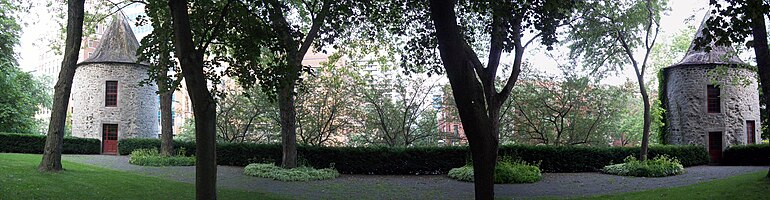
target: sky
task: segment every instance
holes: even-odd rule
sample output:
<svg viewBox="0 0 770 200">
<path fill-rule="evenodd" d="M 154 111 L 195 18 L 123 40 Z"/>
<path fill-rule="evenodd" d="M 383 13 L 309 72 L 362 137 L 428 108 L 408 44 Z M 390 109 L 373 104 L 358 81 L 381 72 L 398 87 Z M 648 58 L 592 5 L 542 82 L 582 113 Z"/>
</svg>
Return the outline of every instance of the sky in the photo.
<svg viewBox="0 0 770 200">
<path fill-rule="evenodd" d="M 45 38 L 49 38 L 58 31 L 57 27 L 57 23 L 53 20 L 54 16 L 43 6 L 36 6 L 27 15 L 22 17 L 28 25 L 23 28 L 19 46 L 17 50 L 20 59 L 19 62 L 22 69 L 26 71 L 31 71 L 35 69 L 34 67 L 42 64 L 43 60 L 40 57 L 45 55 L 49 48 L 45 43 Z M 670 10 L 665 13 L 661 20 L 661 32 L 658 40 L 665 40 L 675 33 L 687 26 L 686 20 L 690 18 L 689 24 L 698 26 L 708 6 L 708 0 L 670 0 L 669 3 Z M 538 69 L 553 74 L 558 73 L 557 63 L 547 56 L 544 51 L 534 50 L 529 50 L 526 56 L 529 62 L 536 63 Z M 628 79 L 635 80 L 633 68 L 628 67 L 616 76 L 607 77 L 602 83 L 617 85 L 624 83 Z M 560 50 L 548 52 L 552 54 L 564 54 L 568 53 L 563 47 Z"/>
</svg>

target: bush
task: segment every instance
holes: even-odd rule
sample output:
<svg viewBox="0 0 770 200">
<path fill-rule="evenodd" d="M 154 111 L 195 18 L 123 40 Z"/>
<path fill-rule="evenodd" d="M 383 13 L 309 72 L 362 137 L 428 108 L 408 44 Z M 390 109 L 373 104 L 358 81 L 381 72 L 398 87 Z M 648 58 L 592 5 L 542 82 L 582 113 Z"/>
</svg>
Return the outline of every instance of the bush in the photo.
<svg viewBox="0 0 770 200">
<path fill-rule="evenodd" d="M 138 149 L 133 151 L 130 155 L 129 163 L 131 164 L 145 166 L 191 166 L 195 165 L 196 157 L 190 157 L 183 155 L 183 151 L 179 151 L 180 154 L 173 156 L 161 156 L 158 151 L 159 150 L 152 148 L 154 149 Z M 184 148 L 179 149 L 184 151 Z"/>
<path fill-rule="evenodd" d="M 0 152 L 7 153 L 32 153 L 39 154 L 43 153 L 45 145 L 46 135 L 27 134 L 0 133 Z M 100 140 L 96 139 L 85 138 L 65 137 L 63 141 L 62 153 L 67 154 L 97 154 L 101 153 L 101 144 Z"/>
<path fill-rule="evenodd" d="M 502 156 L 508 156 L 532 163 L 540 163 L 540 168 L 545 172 L 593 172 L 598 171 L 608 164 L 622 162 L 627 156 L 639 154 L 640 147 L 598 147 L 576 146 L 547 146 L 505 145 L 500 147 L 499 154 Z M 680 160 L 684 166 L 690 166 L 708 164 L 709 158 L 705 148 L 701 146 L 654 145 L 649 147 L 649 157 L 655 157 L 659 155 L 669 155 Z"/>
<path fill-rule="evenodd" d="M 326 147 L 298 146 L 299 163 L 317 168 L 326 168 L 332 166 L 341 173 L 348 174 L 410 175 L 421 174 L 446 174 L 450 169 L 464 166 L 469 158 L 469 151 L 467 147 L 418 147 L 400 148 L 378 147 Z M 595 172 L 612 163 L 621 163 L 626 156 L 639 154 L 640 147 L 630 147 L 540 146 L 512 145 L 501 145 L 499 151 L 499 157 L 509 157 L 531 163 L 538 163 L 542 172 Z M 217 148 L 217 161 L 218 165 L 245 166 L 251 163 L 280 163 L 282 158 L 281 146 L 276 144 L 230 143 L 218 143 Z M 701 146 L 651 146 L 649 150 L 650 157 L 665 154 L 680 160 L 684 166 L 689 166 L 707 164 L 709 159 L 706 149 Z M 160 148 L 160 139 L 122 139 L 119 145 L 119 152 L 124 155 L 138 148 Z M 195 143 L 175 141 L 175 148 L 182 147 L 186 148 L 186 155 L 193 155 L 195 151 Z"/>
<path fill-rule="evenodd" d="M 651 160 L 641 161 L 632 156 L 627 157 L 624 163 L 606 166 L 600 171 L 604 173 L 625 176 L 648 177 L 661 177 L 681 174 L 684 172 L 684 168 L 676 158 L 670 158 L 665 155 L 660 155 Z"/>
<path fill-rule="evenodd" d="M 160 149 L 161 142 L 160 139 L 154 138 L 130 138 L 126 139 L 122 139 L 118 141 L 118 153 L 121 155 L 128 155 L 135 150 L 140 149 Z M 187 156 L 194 155 L 195 149 L 195 142 L 185 142 L 174 140 L 174 149 L 179 149 L 183 148 L 186 150 L 182 153 Z"/>
<path fill-rule="evenodd" d="M 316 169 L 309 167 L 300 167 L 289 169 L 282 168 L 272 164 L 255 164 L 257 163 L 248 165 L 244 169 L 244 174 L 264 178 L 269 178 L 281 181 L 305 181 L 320 180 L 333 179 L 339 176 L 339 173 L 335 170 L 331 168 L 320 169 Z"/>
<path fill-rule="evenodd" d="M 730 147 L 724 151 L 723 156 L 722 165 L 748 165 L 761 166 L 770 165 L 770 146 L 767 144 L 756 144 L 752 145 L 735 145 Z"/>
<path fill-rule="evenodd" d="M 522 161 L 515 161 L 505 160 L 497 163 L 495 167 L 494 178 L 494 183 L 500 184 L 515 183 L 533 183 L 542 179 L 540 170 L 536 165 L 532 165 Z M 449 177 L 461 181 L 473 182 L 473 168 L 470 164 L 465 166 L 451 169 L 448 174 Z"/>
</svg>

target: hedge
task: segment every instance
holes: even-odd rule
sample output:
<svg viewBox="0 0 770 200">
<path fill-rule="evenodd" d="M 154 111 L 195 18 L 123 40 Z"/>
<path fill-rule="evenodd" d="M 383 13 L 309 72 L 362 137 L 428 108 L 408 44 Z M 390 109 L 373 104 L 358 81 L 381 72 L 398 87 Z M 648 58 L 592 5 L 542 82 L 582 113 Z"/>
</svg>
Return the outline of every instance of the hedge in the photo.
<svg viewBox="0 0 770 200">
<path fill-rule="evenodd" d="M 450 169 L 463 166 L 470 161 L 468 147 L 420 147 L 400 148 L 378 147 L 326 147 L 298 146 L 299 163 L 317 168 L 333 167 L 343 174 L 446 174 Z M 499 151 L 500 156 L 506 156 L 532 163 L 540 163 L 541 170 L 545 172 L 596 172 L 606 165 L 622 163 L 624 158 L 630 155 L 638 155 L 640 147 L 594 147 L 572 146 L 544 146 L 502 145 Z M 217 149 L 218 165 L 243 166 L 253 163 L 279 163 L 281 159 L 281 146 L 276 144 L 228 143 L 219 143 Z M 649 150 L 649 158 L 664 154 L 678 158 L 684 166 L 689 166 L 707 164 L 709 160 L 705 147 L 700 146 L 651 146 Z M 145 148 L 159 148 L 161 142 L 157 139 L 125 139 L 119 141 L 119 152 L 125 156 L 134 149 Z M 194 143 L 175 141 L 175 147 L 184 147 L 189 155 L 193 155 L 195 151 Z"/>
<path fill-rule="evenodd" d="M 38 154 L 43 153 L 45 145 L 46 136 L 42 135 L 30 134 L 0 133 L 0 152 L 7 153 L 34 153 Z M 63 154 L 99 154 L 101 151 L 101 143 L 98 139 L 65 137 L 63 141 Z"/>
<path fill-rule="evenodd" d="M 748 165 L 763 166 L 770 165 L 770 146 L 767 144 L 756 144 L 752 145 L 735 145 L 730 147 L 724 151 L 723 156 L 722 165 Z"/>
</svg>

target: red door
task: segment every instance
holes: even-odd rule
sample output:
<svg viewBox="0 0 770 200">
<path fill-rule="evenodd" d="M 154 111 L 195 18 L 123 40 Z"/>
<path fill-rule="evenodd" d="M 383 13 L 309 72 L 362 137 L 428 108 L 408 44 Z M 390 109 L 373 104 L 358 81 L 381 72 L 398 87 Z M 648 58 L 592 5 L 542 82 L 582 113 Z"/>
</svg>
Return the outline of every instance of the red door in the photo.
<svg viewBox="0 0 770 200">
<path fill-rule="evenodd" d="M 710 163 L 713 164 L 717 164 L 721 162 L 722 154 L 722 132 L 709 132 L 708 141 L 709 145 L 708 145 L 710 157 Z"/>
<path fill-rule="evenodd" d="M 746 121 L 746 125 L 747 131 L 746 130 L 747 136 L 747 144 L 754 144 L 756 143 L 755 139 L 755 122 L 750 120 L 748 121 Z"/>
<path fill-rule="evenodd" d="M 103 127 L 103 151 L 101 151 L 105 154 L 117 154 L 118 125 L 116 124 L 104 124 Z"/>
</svg>

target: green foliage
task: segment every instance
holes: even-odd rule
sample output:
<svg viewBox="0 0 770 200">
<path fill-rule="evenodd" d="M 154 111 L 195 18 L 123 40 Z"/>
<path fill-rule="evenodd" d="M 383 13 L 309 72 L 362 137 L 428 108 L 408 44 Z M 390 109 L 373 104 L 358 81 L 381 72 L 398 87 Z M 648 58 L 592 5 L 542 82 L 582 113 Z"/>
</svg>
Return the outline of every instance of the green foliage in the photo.
<svg viewBox="0 0 770 200">
<path fill-rule="evenodd" d="M 601 86 L 598 81 L 587 76 L 582 76 L 570 69 L 563 70 L 563 76 L 551 76 L 539 71 L 525 68 L 521 81 L 513 90 L 511 100 L 513 108 L 509 108 L 511 114 L 503 115 L 504 120 L 512 121 L 513 130 L 509 137 L 514 137 L 517 143 L 526 144 L 569 145 L 588 144 L 605 146 L 608 142 L 608 134 L 616 134 L 623 124 L 617 123 L 621 119 L 626 119 L 633 116 L 624 115 L 633 94 L 631 89 L 617 86 Z M 641 129 L 627 131 L 630 132 L 641 132 Z M 628 134 L 627 132 L 620 132 L 615 135 Z M 639 112 L 630 112 L 635 114 Z"/>
<path fill-rule="evenodd" d="M 217 102 L 217 140 L 223 142 L 246 142 L 267 143 L 279 138 L 280 126 L 277 125 L 279 117 L 278 106 L 268 98 L 268 95 L 261 91 L 259 87 L 246 90 L 240 88 L 228 87 L 223 90 L 222 96 Z M 194 124 L 191 123 L 192 130 L 184 129 L 191 133 L 194 139 Z"/>
<path fill-rule="evenodd" d="M 161 143 L 160 139 L 152 138 L 131 138 L 127 139 L 122 139 L 118 141 L 118 153 L 121 155 L 128 155 L 136 150 L 141 149 L 159 149 Z M 181 155 L 194 155 L 195 151 L 195 142 L 189 142 L 174 140 L 173 146 L 177 149 L 177 153 Z"/>
<path fill-rule="evenodd" d="M 667 144 L 668 131 L 668 127 L 666 123 L 666 109 L 668 100 L 667 93 L 667 81 L 665 71 L 662 67 L 660 70 L 658 70 L 656 75 L 658 80 L 658 99 L 654 103 L 654 107 L 653 111 L 657 111 L 658 112 L 653 112 L 653 116 L 657 116 L 654 118 L 661 124 L 658 127 L 658 140 L 660 144 Z"/>
<path fill-rule="evenodd" d="M 0 0 L 0 69 L 8 68 L 11 66 L 16 66 L 17 64 L 14 51 L 14 47 L 19 43 L 19 38 L 21 27 L 17 22 L 18 20 L 15 14 L 19 7 L 12 2 L 8 0 Z"/>
<path fill-rule="evenodd" d="M 358 93 L 364 104 L 363 130 L 359 135 L 363 145 L 382 145 L 394 147 L 398 146 L 403 147 L 413 146 L 415 142 L 421 142 L 428 138 L 432 137 L 435 132 L 431 132 L 421 131 L 419 124 L 424 114 L 429 114 L 431 109 L 430 100 L 432 92 L 437 85 L 433 82 L 425 79 L 406 77 L 399 75 L 385 75 L 376 77 L 369 77 L 365 87 L 359 88 Z M 422 121 L 424 126 L 431 122 Z M 438 129 L 438 126 L 434 126 L 433 129 Z M 427 118 L 423 120 L 431 120 Z"/>
<path fill-rule="evenodd" d="M 24 134 L 4 133 L 0 133 L 0 152 L 9 153 L 35 153 L 40 154 L 44 151 L 46 136 L 44 135 Z M 101 153 L 101 143 L 98 139 L 65 137 L 63 143 L 62 152 L 65 154 L 97 154 Z"/>
<path fill-rule="evenodd" d="M 341 173 L 348 174 L 446 174 L 450 169 L 464 166 L 469 153 L 468 147 L 419 147 L 401 148 L 379 147 L 375 146 L 367 147 L 340 147 L 298 146 L 298 156 L 306 161 L 307 166 L 318 168 L 327 168 L 332 166 Z M 540 169 L 544 172 L 594 172 L 609 164 L 622 162 L 625 157 L 638 154 L 639 147 L 599 147 L 577 146 L 549 146 L 501 145 L 498 155 L 532 163 L 539 163 Z M 276 144 L 232 143 L 218 143 L 217 148 L 217 163 L 221 165 L 240 166 L 245 166 L 251 163 L 281 163 L 281 146 Z M 681 161 L 682 165 L 689 166 L 707 164 L 709 160 L 706 150 L 701 146 L 650 146 L 650 156 L 668 155 Z M 123 155 L 136 149 L 145 148 L 159 148 L 161 142 L 157 139 L 124 139 L 119 141 L 119 152 Z M 182 147 L 186 149 L 185 155 L 193 155 L 195 151 L 195 143 L 175 141 L 175 147 Z"/>
<path fill-rule="evenodd" d="M 145 166 L 191 166 L 195 165 L 196 157 L 189 156 L 185 156 L 184 148 L 180 148 L 176 156 L 163 156 L 159 154 L 158 149 L 152 148 L 154 149 L 137 149 L 133 151 L 130 155 L 129 163 L 131 164 Z"/>
<path fill-rule="evenodd" d="M 624 176 L 651 177 L 660 177 L 676 175 L 684 173 L 684 168 L 676 158 L 670 158 L 665 155 L 659 155 L 654 158 L 643 161 L 639 161 L 634 156 L 630 156 L 624 159 L 624 163 L 606 166 L 600 171 L 604 173 L 613 174 Z"/>
<path fill-rule="evenodd" d="M 50 107 L 50 95 L 47 91 L 45 86 L 40 79 L 36 78 L 30 73 L 22 71 L 16 67 L 4 67 L 0 73 L 0 93 L 4 95 L 0 95 L 0 132 L 17 132 L 30 133 L 37 132 L 39 122 L 34 117 L 35 113 L 42 107 Z"/>
<path fill-rule="evenodd" d="M 282 168 L 273 164 L 261 164 L 253 163 L 255 164 L 250 164 L 244 168 L 244 174 L 264 178 L 269 178 L 281 181 L 305 181 L 322 180 L 333 179 L 339 176 L 338 172 L 332 168 L 316 169 L 309 167 L 300 167 L 289 169 Z"/>
<path fill-rule="evenodd" d="M 538 166 L 521 161 L 512 161 L 509 159 L 505 159 L 496 163 L 494 175 L 494 183 L 498 184 L 519 183 L 533 183 L 542 179 L 542 175 Z M 467 165 L 465 166 L 451 169 L 448 173 L 448 177 L 462 181 L 473 182 L 473 169 L 472 165 Z"/>
<path fill-rule="evenodd" d="M 494 183 L 533 183 L 538 181 L 542 179 L 542 176 L 538 167 L 538 166 L 521 161 L 504 161 L 498 162 L 495 168 L 495 172 Z"/>
<path fill-rule="evenodd" d="M 770 165 L 770 157 L 767 156 L 770 155 L 770 146 L 766 143 L 762 144 L 742 145 L 733 145 L 726 149 L 723 153 L 723 159 L 721 164 L 726 165 L 760 165 L 758 166 Z"/>
<path fill-rule="evenodd" d="M 507 156 L 529 162 L 540 163 L 540 169 L 545 172 L 589 172 L 598 171 L 609 164 L 622 162 L 624 158 L 630 155 L 637 155 L 641 147 L 598 147 L 576 146 L 544 146 L 546 145 L 532 146 L 505 145 L 500 147 L 498 155 Z M 701 146 L 664 146 L 650 146 L 649 153 L 650 157 L 664 154 L 679 159 L 684 166 L 690 166 L 707 164 L 709 160 L 706 150 Z"/>
</svg>

